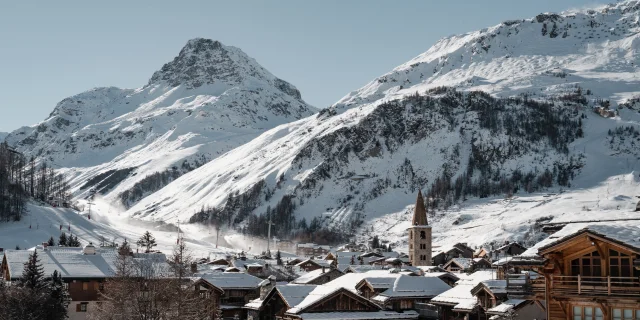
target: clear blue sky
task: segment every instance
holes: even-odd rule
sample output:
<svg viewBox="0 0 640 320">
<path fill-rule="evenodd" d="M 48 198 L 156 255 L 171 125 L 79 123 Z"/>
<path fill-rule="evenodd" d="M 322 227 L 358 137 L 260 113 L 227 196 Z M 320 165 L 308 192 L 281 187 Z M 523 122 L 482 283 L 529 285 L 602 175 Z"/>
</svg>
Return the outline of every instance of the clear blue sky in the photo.
<svg viewBox="0 0 640 320">
<path fill-rule="evenodd" d="M 497 24 L 504 20 L 532 17 L 541 12 L 593 6 L 602 1 L 570 0 L 413 1 L 339 0 L 305 1 L 296 0 L 254 1 L 26 1 L 0 1 L 0 131 L 8 131 L 44 120 L 59 100 L 97 86 L 138 87 L 146 84 L 152 73 L 176 55 L 189 38 L 200 37 L 211 38 L 240 48 L 277 76 L 290 82 L 300 89 L 305 100 L 316 107 L 325 107 L 383 73 L 425 51 L 441 37 L 475 30 Z"/>
</svg>

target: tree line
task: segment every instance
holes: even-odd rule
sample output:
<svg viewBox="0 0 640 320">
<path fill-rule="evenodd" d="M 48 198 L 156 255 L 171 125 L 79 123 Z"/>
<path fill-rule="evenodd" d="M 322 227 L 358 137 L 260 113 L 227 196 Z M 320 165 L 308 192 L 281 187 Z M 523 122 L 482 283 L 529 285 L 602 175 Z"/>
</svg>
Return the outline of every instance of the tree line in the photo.
<svg viewBox="0 0 640 320">
<path fill-rule="evenodd" d="M 45 161 L 37 162 L 33 156 L 29 160 L 23 155 L 9 147 L 7 143 L 5 142 L 0 144 L 0 221 L 19 221 L 25 213 L 26 209 L 26 201 L 30 198 L 42 201 L 48 201 L 50 197 L 66 200 L 70 199 L 69 186 L 64 174 L 57 174 L 51 166 Z"/>
</svg>

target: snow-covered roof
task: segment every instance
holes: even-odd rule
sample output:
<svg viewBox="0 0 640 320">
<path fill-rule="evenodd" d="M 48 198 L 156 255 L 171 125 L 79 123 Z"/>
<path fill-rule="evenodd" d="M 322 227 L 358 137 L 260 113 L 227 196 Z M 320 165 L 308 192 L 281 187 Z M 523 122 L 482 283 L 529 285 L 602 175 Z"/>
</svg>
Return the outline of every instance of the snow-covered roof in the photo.
<svg viewBox="0 0 640 320">
<path fill-rule="evenodd" d="M 263 280 L 254 276 L 245 273 L 235 272 L 218 272 L 200 276 L 200 278 L 207 282 L 216 287 L 224 290 L 231 289 L 257 289 Z"/>
<path fill-rule="evenodd" d="M 418 319 L 418 313 L 414 311 L 405 311 L 401 313 L 390 311 L 377 311 L 375 312 L 337 312 L 315 313 L 304 313 L 299 315 L 300 318 L 304 320 L 367 320 L 390 319 Z"/>
<path fill-rule="evenodd" d="M 348 270 L 354 273 L 361 273 L 370 271 L 375 270 L 382 270 L 386 268 L 384 266 L 374 265 L 347 265 L 345 269 L 344 268 L 345 273 Z M 343 267 L 339 264 L 339 268 Z"/>
<path fill-rule="evenodd" d="M 592 233 L 623 244 L 636 250 L 640 251 L 640 226 L 636 225 L 631 225 L 627 222 L 605 222 L 601 223 L 578 223 L 568 224 L 560 230 L 528 249 L 519 256 L 529 257 L 538 256 L 538 250 L 555 245 L 581 233 L 588 231 Z"/>
<path fill-rule="evenodd" d="M 487 312 L 489 314 L 505 314 L 511 310 L 526 302 L 528 300 L 518 299 L 509 299 L 499 305 L 489 309 Z"/>
<path fill-rule="evenodd" d="M 301 312 L 301 311 L 328 296 L 341 290 L 350 290 L 340 286 L 320 285 L 322 286 L 317 286 L 311 291 L 297 304 L 293 307 L 286 312 L 294 314 Z M 354 291 L 352 288 L 350 291 Z"/>
<path fill-rule="evenodd" d="M 469 258 L 454 258 L 450 260 L 446 265 L 450 265 L 450 264 L 454 263 L 460 267 L 461 268 L 465 270 L 470 268 L 472 263 L 473 259 Z"/>
<path fill-rule="evenodd" d="M 304 274 L 293 281 L 292 282 L 292 283 L 301 284 L 306 284 L 318 278 L 328 272 L 332 270 L 333 269 L 322 270 L 324 269 L 318 269 L 311 271 Z M 341 271 L 337 270 L 335 271 L 337 271 L 341 273 Z"/>
<path fill-rule="evenodd" d="M 284 286 L 277 286 L 276 288 L 288 306 L 292 307 L 296 306 L 302 302 L 317 286 L 313 285 L 299 285 L 292 284 Z"/>
<path fill-rule="evenodd" d="M 477 304 L 477 299 L 470 291 L 482 281 L 486 280 L 490 280 L 494 278 L 494 272 L 487 270 L 480 270 L 468 275 L 461 274 L 459 275 L 461 279 L 456 283 L 456 286 L 438 295 L 431 300 L 431 303 L 436 304 L 441 304 L 453 306 L 455 310 L 472 310 Z"/>
<path fill-rule="evenodd" d="M 451 289 L 451 287 L 437 277 L 415 277 L 403 275 L 395 279 L 391 287 L 374 298 L 374 300 L 385 301 L 390 298 L 403 297 L 433 297 Z"/>
<path fill-rule="evenodd" d="M 321 267 L 324 267 L 329 268 L 333 260 L 312 259 L 311 259 L 307 259 L 295 265 L 297 266 L 300 266 L 309 262 L 315 263 Z"/>
<path fill-rule="evenodd" d="M 482 281 L 474 287 L 472 294 L 473 293 L 481 287 L 486 289 L 495 295 L 502 294 L 506 294 L 507 292 L 507 284 L 506 280 L 496 280 L 490 279 L 492 280 L 484 280 Z M 512 282 L 516 282 L 519 280 L 516 280 Z"/>
<path fill-rule="evenodd" d="M 38 257 L 43 267 L 44 275 L 50 275 L 56 270 L 61 274 L 62 278 L 106 278 L 115 276 L 115 264 L 118 254 L 116 248 L 96 248 L 96 255 L 87 255 L 83 254 L 82 248 L 68 247 L 50 247 L 45 250 L 37 250 Z M 21 277 L 25 262 L 27 262 L 33 251 L 29 250 L 4 250 L 4 256 L 6 257 L 9 271 L 12 279 L 17 279 Z"/>
</svg>

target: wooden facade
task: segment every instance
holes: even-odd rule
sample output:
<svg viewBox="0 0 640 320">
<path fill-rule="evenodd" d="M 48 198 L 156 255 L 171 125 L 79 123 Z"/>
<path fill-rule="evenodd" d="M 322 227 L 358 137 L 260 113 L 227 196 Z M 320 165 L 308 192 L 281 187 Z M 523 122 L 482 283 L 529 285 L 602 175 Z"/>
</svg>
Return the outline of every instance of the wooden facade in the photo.
<svg viewBox="0 0 640 320">
<path fill-rule="evenodd" d="M 615 320 L 640 320 L 640 271 L 633 265 L 640 253 L 640 249 L 585 229 L 570 236 L 562 241 L 540 248 L 539 253 L 546 260 L 544 267 L 538 268 L 543 277 L 533 283 L 533 297 L 540 301 L 547 301 L 547 319 L 552 320 L 566 319 Z"/>
<path fill-rule="evenodd" d="M 300 319 L 300 314 L 307 313 L 347 312 L 370 312 L 381 311 L 380 307 L 367 299 L 344 288 L 340 288 L 334 292 L 313 303 L 295 313 L 286 313 L 281 317 L 275 317 L 279 320 L 295 320 Z"/>
</svg>

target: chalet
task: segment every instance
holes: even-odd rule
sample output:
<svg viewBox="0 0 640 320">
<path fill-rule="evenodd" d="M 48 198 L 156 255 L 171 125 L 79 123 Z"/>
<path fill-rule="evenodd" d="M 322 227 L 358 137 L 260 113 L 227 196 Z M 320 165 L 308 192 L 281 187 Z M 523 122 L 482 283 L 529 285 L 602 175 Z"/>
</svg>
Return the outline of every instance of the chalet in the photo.
<svg viewBox="0 0 640 320">
<path fill-rule="evenodd" d="M 306 284 L 321 285 L 329 282 L 345 274 L 343 272 L 335 268 L 330 268 L 322 267 L 324 268 L 314 270 L 307 273 L 292 281 L 291 283 L 296 284 Z"/>
<path fill-rule="evenodd" d="M 491 269 L 491 263 L 485 259 L 479 258 L 453 258 L 442 267 L 449 272 L 473 272 L 480 269 Z"/>
<path fill-rule="evenodd" d="M 297 264 L 296 267 L 307 272 L 319 269 L 326 268 L 336 267 L 336 262 L 334 261 L 322 260 L 317 260 L 309 259 L 304 261 Z"/>
<path fill-rule="evenodd" d="M 414 311 L 410 311 L 401 313 L 390 311 L 382 311 L 380 307 L 371 301 L 359 295 L 353 291 L 342 287 L 322 286 L 318 286 L 305 297 L 302 301 L 292 308 L 288 309 L 280 319 L 285 320 L 328 319 L 418 319 L 418 314 Z"/>
<path fill-rule="evenodd" d="M 324 245 L 320 245 L 313 243 L 305 243 L 301 244 L 296 244 L 296 255 L 301 256 L 324 256 L 330 252 L 331 247 Z"/>
<path fill-rule="evenodd" d="M 36 247 L 45 275 L 49 275 L 56 271 L 60 273 L 65 286 L 68 290 L 71 299 L 68 312 L 70 319 L 86 319 L 86 312 L 99 299 L 99 293 L 102 289 L 104 282 L 115 275 L 115 266 L 118 255 L 116 248 L 100 248 L 89 244 L 82 248 L 70 247 L 50 247 L 44 245 Z M 10 282 L 15 281 L 21 278 L 24 265 L 33 251 L 29 250 L 4 250 L 1 267 L 3 280 Z M 131 258 L 140 261 L 144 260 L 152 263 L 157 270 L 169 270 L 166 261 L 166 256 L 162 254 L 150 253 L 152 254 L 132 254 Z"/>
<path fill-rule="evenodd" d="M 430 303 L 439 307 L 440 319 L 458 319 L 477 320 L 481 316 L 480 307 L 478 300 L 471 292 L 481 281 L 494 279 L 495 273 L 491 270 L 480 270 L 468 275 L 464 274 L 460 274 L 460 279 L 454 287 L 438 295 L 430 300 Z"/>
<path fill-rule="evenodd" d="M 446 272 L 432 272 L 424 273 L 423 276 L 428 277 L 437 277 L 451 287 L 455 285 L 455 283 L 461 279 L 454 274 L 449 272 L 444 271 Z"/>
<path fill-rule="evenodd" d="M 520 255 L 528 249 L 518 243 L 506 241 L 504 245 L 496 249 L 491 252 L 491 256 L 494 261 L 501 259 L 499 258 L 511 257 Z"/>
<path fill-rule="evenodd" d="M 443 265 L 450 261 L 451 259 L 456 258 L 473 258 L 474 251 L 464 243 L 457 243 L 455 244 L 446 246 L 438 247 L 433 247 L 432 258 L 432 265 Z"/>
<path fill-rule="evenodd" d="M 520 320 L 541 319 L 545 319 L 546 315 L 543 308 L 537 305 L 534 301 L 522 299 L 510 299 L 503 302 L 496 306 L 486 310 L 487 318 L 498 320 Z"/>
<path fill-rule="evenodd" d="M 251 301 L 245 307 L 248 311 L 247 319 L 251 320 L 329 319 L 417 319 L 419 315 L 415 312 L 398 313 L 391 311 L 382 311 L 380 307 L 369 300 L 362 297 L 353 291 L 342 287 L 306 285 L 287 285 L 274 287 L 269 294 L 263 298 Z"/>
<path fill-rule="evenodd" d="M 536 254 L 544 260 L 543 267 L 538 267 L 544 281 L 532 281 L 533 297 L 538 301 L 547 301 L 547 319 L 601 319 L 606 320 L 629 319 L 640 319 L 640 265 L 635 265 L 640 255 L 640 229 L 636 226 L 630 226 L 619 224 L 569 224 L 522 255 Z"/>
<path fill-rule="evenodd" d="M 473 258 L 489 258 L 490 252 L 484 248 L 482 247 L 474 251 Z"/>
<path fill-rule="evenodd" d="M 230 261 L 226 259 L 218 258 L 220 259 L 216 259 L 209 262 L 207 264 L 211 265 L 224 266 L 230 266 Z"/>
<path fill-rule="evenodd" d="M 212 272 L 212 273 L 201 275 L 195 281 L 198 289 L 201 293 L 201 296 L 210 297 L 215 300 L 212 304 L 219 305 L 223 313 L 223 317 L 230 318 L 238 317 L 241 319 L 246 319 L 246 312 L 243 308 L 246 303 L 260 296 L 260 288 L 264 280 L 245 273 Z"/>
<path fill-rule="evenodd" d="M 295 258 L 287 260 L 286 263 L 286 265 L 290 266 L 294 266 L 300 263 L 301 262 L 306 261 L 300 258 L 296 257 Z"/>
<path fill-rule="evenodd" d="M 416 309 L 416 303 L 424 303 L 428 302 L 434 297 L 452 288 L 437 277 L 413 277 L 402 274 L 396 277 L 370 278 L 363 279 L 355 288 L 364 296 L 372 300 L 386 310 L 403 311 Z"/>
</svg>

